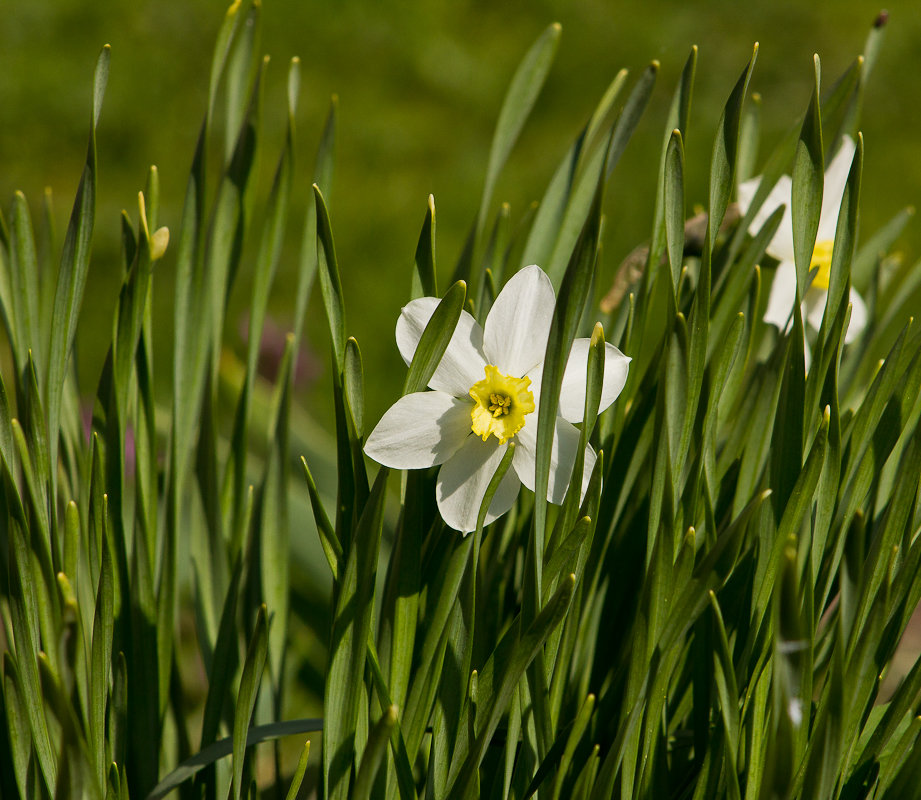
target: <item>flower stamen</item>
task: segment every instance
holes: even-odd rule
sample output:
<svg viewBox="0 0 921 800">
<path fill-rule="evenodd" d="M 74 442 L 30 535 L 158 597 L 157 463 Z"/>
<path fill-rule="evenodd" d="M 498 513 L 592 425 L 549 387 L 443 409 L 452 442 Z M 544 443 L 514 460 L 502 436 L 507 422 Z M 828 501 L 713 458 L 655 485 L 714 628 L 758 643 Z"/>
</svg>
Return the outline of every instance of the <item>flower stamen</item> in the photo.
<svg viewBox="0 0 921 800">
<path fill-rule="evenodd" d="M 496 418 L 509 413 L 509 408 L 511 404 L 511 398 L 505 395 L 497 394 L 490 394 L 491 405 L 487 408 Z"/>
</svg>

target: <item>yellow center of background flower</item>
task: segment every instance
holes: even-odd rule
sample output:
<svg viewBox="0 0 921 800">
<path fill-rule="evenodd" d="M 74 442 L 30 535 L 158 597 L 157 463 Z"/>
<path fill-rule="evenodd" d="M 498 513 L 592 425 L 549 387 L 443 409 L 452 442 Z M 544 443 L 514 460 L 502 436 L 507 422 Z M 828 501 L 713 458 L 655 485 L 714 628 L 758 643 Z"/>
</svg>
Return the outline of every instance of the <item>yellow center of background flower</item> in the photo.
<svg viewBox="0 0 921 800">
<path fill-rule="evenodd" d="M 830 280 L 830 272 L 833 244 L 833 240 L 824 240 L 816 243 L 810 265 L 810 269 L 818 269 L 811 286 L 828 291 Z"/>
<path fill-rule="evenodd" d="M 469 392 L 475 403 L 471 413 L 471 430 L 485 442 L 491 434 L 496 436 L 502 445 L 525 425 L 525 416 L 535 410 L 535 405 L 533 395 L 529 388 L 531 382 L 529 378 L 517 378 L 502 374 L 496 366 L 488 364 L 485 368 L 485 378 L 472 386 Z"/>
</svg>

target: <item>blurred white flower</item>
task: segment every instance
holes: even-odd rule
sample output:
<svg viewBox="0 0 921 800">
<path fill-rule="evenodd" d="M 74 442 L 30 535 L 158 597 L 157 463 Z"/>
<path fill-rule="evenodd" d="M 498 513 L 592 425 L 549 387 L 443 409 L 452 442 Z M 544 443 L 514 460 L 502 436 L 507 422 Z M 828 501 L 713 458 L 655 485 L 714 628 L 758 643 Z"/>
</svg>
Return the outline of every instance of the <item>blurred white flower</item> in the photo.
<svg viewBox="0 0 921 800">
<path fill-rule="evenodd" d="M 825 171 L 823 196 L 816 241 L 810 267 L 818 270 L 802 301 L 803 318 L 814 329 L 819 329 L 827 302 L 832 252 L 838 216 L 856 146 L 850 137 L 845 136 L 837 152 Z M 749 232 L 755 234 L 778 207 L 785 206 L 784 215 L 779 227 L 765 250 L 780 262 L 772 284 L 764 320 L 783 330 L 789 329 L 795 297 L 796 284 L 791 207 L 792 179 L 784 174 L 772 189 L 749 226 Z M 851 287 L 849 298 L 852 307 L 850 320 L 845 336 L 845 343 L 851 343 L 865 327 L 867 319 L 866 307 L 860 295 Z M 738 202 L 743 215 L 747 212 L 761 181 L 760 176 L 738 185 Z"/>
<path fill-rule="evenodd" d="M 475 530 L 479 509 L 488 486 L 510 441 L 516 444 L 511 468 L 505 473 L 486 515 L 486 525 L 511 509 L 522 483 L 533 491 L 541 374 L 555 300 L 551 281 L 538 266 L 528 266 L 512 277 L 497 297 L 482 327 L 464 310 L 443 357 L 428 384 L 433 391 L 412 393 L 401 398 L 386 412 L 368 438 L 364 452 L 380 464 L 397 469 L 418 469 L 440 465 L 436 488 L 437 504 L 448 526 L 465 533 Z M 573 424 L 583 421 L 589 339 L 574 340 L 564 374 L 553 438 L 548 500 L 559 505 L 566 494 L 581 434 Z M 405 305 L 396 326 L 396 343 L 405 362 L 409 365 L 424 329 L 440 300 L 424 296 Z M 613 346 L 606 343 L 600 411 L 609 406 L 624 388 L 630 359 Z M 583 495 L 595 461 L 595 452 L 586 446 L 582 488 Z"/>
</svg>

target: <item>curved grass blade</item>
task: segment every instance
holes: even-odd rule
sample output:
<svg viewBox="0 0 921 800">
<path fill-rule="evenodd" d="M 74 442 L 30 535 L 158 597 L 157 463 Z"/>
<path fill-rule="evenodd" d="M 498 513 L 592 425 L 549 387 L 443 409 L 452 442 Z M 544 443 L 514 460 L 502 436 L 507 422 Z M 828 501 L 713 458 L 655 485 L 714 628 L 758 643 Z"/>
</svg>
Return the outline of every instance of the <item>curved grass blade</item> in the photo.
<svg viewBox="0 0 921 800">
<path fill-rule="evenodd" d="M 230 500 L 233 510 L 231 525 L 235 527 L 242 510 L 246 481 L 246 452 L 245 445 L 249 429 L 251 400 L 270 291 L 280 259 L 287 225 L 295 157 L 294 128 L 299 80 L 299 61 L 292 58 L 288 78 L 288 102 L 285 140 L 276 169 L 267 203 L 268 207 L 255 263 L 249 324 L 245 376 L 236 411 L 233 439 L 225 475 L 225 494 L 231 486 Z M 234 550 L 241 544 L 236 541 Z"/>
<path fill-rule="evenodd" d="M 248 1 L 244 4 L 237 3 L 228 12 L 228 18 L 234 16 L 232 34 L 228 37 L 226 53 L 222 53 L 219 46 L 214 57 L 225 56 L 221 66 L 224 74 L 227 100 L 225 107 L 224 142 L 224 160 L 229 161 L 232 157 L 235 147 L 236 135 L 246 115 L 246 98 L 250 93 L 257 78 L 259 60 L 257 54 L 260 46 L 261 20 L 261 2 L 257 0 Z"/>
<path fill-rule="evenodd" d="M 329 564 L 334 583 L 339 581 L 339 567 L 343 553 L 342 547 L 337 535 L 323 507 L 319 492 L 306 460 L 302 455 L 301 460 L 307 482 L 309 498 L 321 544 Z"/>
<path fill-rule="evenodd" d="M 230 685 L 237 668 L 239 649 L 237 623 L 237 608 L 242 562 L 237 558 L 225 597 L 218 631 L 211 661 L 208 679 L 208 691 L 204 706 L 200 745 L 203 750 L 216 740 L 220 724 L 221 716 L 230 692 Z"/>
<path fill-rule="evenodd" d="M 566 775 L 570 767 L 577 748 L 587 727 L 595 707 L 595 695 L 589 694 L 586 698 L 579 710 L 567 737 L 564 751 L 553 783 L 551 800 L 559 800 Z"/>
<path fill-rule="evenodd" d="M 13 654 L 8 651 L 3 653 L 3 667 L 2 674 L 4 690 L 1 703 L 4 707 L 11 754 L 11 765 L 20 798 L 28 797 L 29 773 L 29 764 L 31 759 L 34 737 L 30 730 L 29 707 L 25 700 L 20 674 Z"/>
<path fill-rule="evenodd" d="M 318 276 L 331 337 L 336 370 L 341 374 L 344 367 L 346 342 L 345 323 L 345 314 L 339 270 L 327 206 L 319 186 L 314 183 L 313 188 L 315 197 L 317 224 L 317 236 Z"/>
<path fill-rule="evenodd" d="M 242 793 L 243 760 L 247 746 L 250 723 L 267 655 L 268 641 L 267 630 L 266 607 L 263 603 L 258 612 L 254 631 L 250 641 L 243 669 L 234 715 L 232 755 L 232 788 L 234 800 L 240 800 Z"/>
<path fill-rule="evenodd" d="M 817 54 L 814 58 L 815 79 L 814 88 L 796 147 L 792 175 L 792 187 L 791 206 L 795 263 L 797 279 L 797 300 L 804 295 L 818 229 L 822 202 L 824 182 L 824 154 L 819 93 L 820 89 L 820 63 Z"/>
<path fill-rule="evenodd" d="M 517 69 L 504 99 L 497 123 L 491 147 L 484 188 L 476 223 L 477 236 L 483 230 L 489 213 L 489 208 L 497 180 L 545 82 L 556 53 L 562 27 L 556 22 L 547 27 L 529 50 Z"/>
<path fill-rule="evenodd" d="M 597 194 L 602 191 L 616 160 L 620 157 L 650 98 L 658 71 L 658 62 L 652 62 L 639 79 L 611 131 L 607 146 L 599 145 L 592 151 L 581 153 L 576 175 L 550 258 L 545 270 L 555 288 L 560 287 L 567 269 L 578 248 L 578 243 L 592 213 Z"/>
<path fill-rule="evenodd" d="M 371 731 L 357 773 L 354 787 L 350 797 L 354 800 L 370 800 L 375 777 L 382 762 L 393 731 L 397 722 L 397 706 L 390 705 Z"/>
<path fill-rule="evenodd" d="M 273 622 L 268 634 L 269 650 L 269 668 L 275 690 L 280 690 L 287 633 L 290 598 L 289 561 L 290 557 L 288 504 L 290 415 L 293 391 L 294 337 L 288 333 L 285 349 L 279 369 L 278 384 L 273 398 L 269 432 L 271 445 L 266 461 L 258 500 L 259 506 L 258 529 L 263 595 Z"/>
<path fill-rule="evenodd" d="M 61 407 L 66 372 L 82 301 L 89 264 L 90 250 L 95 218 L 96 174 L 96 131 L 108 77 L 110 48 L 107 44 L 99 55 L 94 73 L 93 100 L 88 148 L 84 167 L 64 241 L 60 265 L 58 272 L 52 318 L 46 380 L 44 386 L 50 464 L 57 464 L 58 440 Z M 57 469 L 50 471 L 52 496 L 55 496 Z"/>
<path fill-rule="evenodd" d="M 57 759 L 51 740 L 42 703 L 42 694 L 37 655 L 40 649 L 40 633 L 34 615 L 38 603 L 29 567 L 29 553 L 19 521 L 11 520 L 8 530 L 11 553 L 10 596 L 9 601 L 11 622 L 16 640 L 21 694 L 30 728 L 32 742 L 41 775 L 49 792 L 53 792 L 57 778 Z"/>
<path fill-rule="evenodd" d="M 115 622 L 115 578 L 108 545 L 104 543 L 92 633 L 91 671 L 89 677 L 90 694 L 88 743 L 90 748 L 99 785 L 105 785 L 106 775 L 106 746 L 105 721 L 111 671 Z"/>
<path fill-rule="evenodd" d="M 303 780 L 305 776 L 307 768 L 310 749 L 310 740 L 307 740 L 301 753 L 286 796 L 286 800 L 297 800 Z"/>
<path fill-rule="evenodd" d="M 394 727 L 391 737 L 391 746 L 394 758 L 396 780 L 401 800 L 416 800 L 416 795 L 412 770 L 407 752 L 399 717 L 395 719 Z M 379 661 L 373 640 L 369 638 L 367 653 L 369 670 L 380 705 L 386 708 L 397 707 L 391 700 L 387 685 L 381 670 Z"/>
<path fill-rule="evenodd" d="M 318 267 L 317 218 L 315 203 L 308 202 L 304 226 L 299 263 L 293 329 L 299 344 L 309 298 Z M 323 189 L 327 197 L 331 196 L 334 151 L 338 101 L 335 94 L 331 101 L 330 108 L 317 154 L 314 168 L 315 184 Z"/>
<path fill-rule="evenodd" d="M 435 208 L 434 197 L 430 194 L 427 201 L 427 209 L 422 228 L 415 253 L 411 285 L 411 300 L 423 296 L 437 297 L 437 284 L 435 264 Z"/>
<path fill-rule="evenodd" d="M 659 262 L 666 248 L 665 213 L 665 200 L 664 193 L 666 160 L 668 148 L 674 130 L 681 130 L 683 138 L 687 136 L 697 59 L 698 47 L 694 45 L 689 53 L 671 101 L 661 153 L 654 209 L 652 234 L 644 272 L 646 285 L 652 286 L 657 275 Z"/>
<path fill-rule="evenodd" d="M 41 338 L 38 299 L 38 265 L 33 228 L 26 199 L 20 191 L 14 195 L 10 242 L 12 303 L 5 313 L 14 319 L 12 343 L 18 373 L 23 371 L 30 351 L 34 360 L 41 361 Z"/>
<path fill-rule="evenodd" d="M 533 264 L 548 264 L 572 190 L 578 164 L 583 157 L 583 152 L 597 137 L 604 121 L 608 119 L 616 101 L 626 82 L 627 70 L 623 69 L 616 76 L 605 92 L 586 127 L 573 144 L 557 168 L 538 206 L 520 261 L 521 266 Z"/>
<path fill-rule="evenodd" d="M 678 286 L 683 263 L 685 233 L 684 188 L 684 150 L 681 132 L 677 127 L 670 136 L 665 156 L 664 195 L 666 243 L 674 293 L 677 298 Z"/>
<path fill-rule="evenodd" d="M 481 762 L 498 724 L 509 705 L 520 680 L 551 632 L 568 612 L 575 584 L 575 575 L 570 575 L 561 585 L 552 599 L 523 634 L 520 630 L 522 620 L 520 615 L 504 635 L 478 675 L 477 688 L 478 709 L 472 733 L 465 724 L 460 727 L 446 788 L 448 800 L 459 800 L 468 796 L 474 785 Z"/>
<path fill-rule="evenodd" d="M 225 757 L 234 754 L 234 739 L 229 737 L 220 740 L 208 746 L 191 758 L 186 760 L 164 778 L 146 795 L 146 800 L 160 800 L 202 769 Z M 267 741 L 271 741 L 288 736 L 319 732 L 323 731 L 323 720 L 319 718 L 303 718 L 250 727 L 247 733 L 245 745 L 248 748 Z"/>
<path fill-rule="evenodd" d="M 329 667 L 325 689 L 324 704 L 326 708 L 336 707 L 337 712 L 326 719 L 323 744 L 323 776 L 328 800 L 345 800 L 349 795 L 349 780 L 354 754 L 355 733 L 357 728 L 371 619 L 374 586 L 381 532 L 384 492 L 389 470 L 381 467 L 356 529 L 354 541 L 361 546 L 351 546 L 340 584 L 332 630 Z"/>
</svg>

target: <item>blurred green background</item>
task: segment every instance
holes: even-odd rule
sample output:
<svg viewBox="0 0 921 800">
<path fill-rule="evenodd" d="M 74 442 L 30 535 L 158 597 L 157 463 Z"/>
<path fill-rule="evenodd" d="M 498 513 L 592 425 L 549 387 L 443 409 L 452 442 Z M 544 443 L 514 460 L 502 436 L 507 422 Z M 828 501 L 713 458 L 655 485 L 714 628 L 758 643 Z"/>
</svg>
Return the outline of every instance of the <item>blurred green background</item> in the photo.
<svg viewBox="0 0 921 800">
<path fill-rule="evenodd" d="M 340 114 L 331 209 L 347 304 L 349 332 L 360 342 L 365 360 L 369 427 L 395 398 L 404 374 L 391 332 L 400 307 L 408 299 L 410 267 L 429 192 L 436 200 L 439 274 L 447 281 L 478 204 L 494 124 L 507 84 L 525 50 L 550 21 L 560 21 L 564 31 L 552 74 L 497 190 L 496 201 L 508 200 L 514 221 L 538 198 L 569 144 L 618 70 L 627 66 L 633 79 L 654 58 L 662 63 L 654 99 L 616 171 L 606 202 L 607 219 L 600 289 L 607 287 L 623 255 L 648 237 L 665 111 L 691 44 L 700 48 L 687 155 L 688 206 L 705 201 L 710 146 L 721 108 L 757 40 L 761 45 L 751 89 L 763 95 L 763 147 L 768 150 L 804 110 L 809 97 L 813 51 L 821 55 L 826 88 L 859 53 L 879 7 L 854 0 L 828 0 L 816 3 L 655 0 L 632 4 L 582 0 L 575 2 L 412 2 L 264 0 L 262 49 L 271 55 L 263 117 L 267 147 L 261 165 L 261 184 L 268 186 L 282 134 L 286 64 L 296 54 L 302 61 L 298 178 L 287 252 L 273 294 L 272 311 L 281 331 L 293 313 L 292 288 L 316 146 L 332 93 L 338 94 Z M 0 192 L 5 208 L 14 189 L 24 190 L 36 215 L 44 186 L 53 188 L 58 232 L 65 226 L 84 157 L 93 63 L 103 42 L 112 45 L 111 73 L 99 131 L 99 202 L 94 253 L 79 336 L 82 388 L 91 393 L 102 365 L 119 281 L 118 214 L 123 207 L 136 219 L 136 197 L 150 164 L 158 165 L 162 180 L 161 220 L 176 236 L 188 169 L 205 104 L 212 46 L 226 5 L 222 0 L 95 0 L 30 0 L 6 5 L 0 36 Z M 921 195 L 921 15 L 916 0 L 899 0 L 890 6 L 890 23 L 864 108 L 862 125 L 866 142 L 862 218 L 864 237 Z M 321 420 L 331 419 L 331 396 L 322 376 L 327 350 L 321 306 L 314 300 L 307 331 L 317 356 L 311 368 L 317 378 L 302 400 Z M 161 379 L 170 372 L 165 361 L 171 345 L 173 263 L 170 253 L 158 267 L 154 306 Z M 898 245 L 908 259 L 918 258 L 921 236 L 915 223 Z M 231 313 L 227 340 L 242 353 L 244 320 Z M 242 300 L 248 291 L 245 261 L 234 293 Z"/>
</svg>

